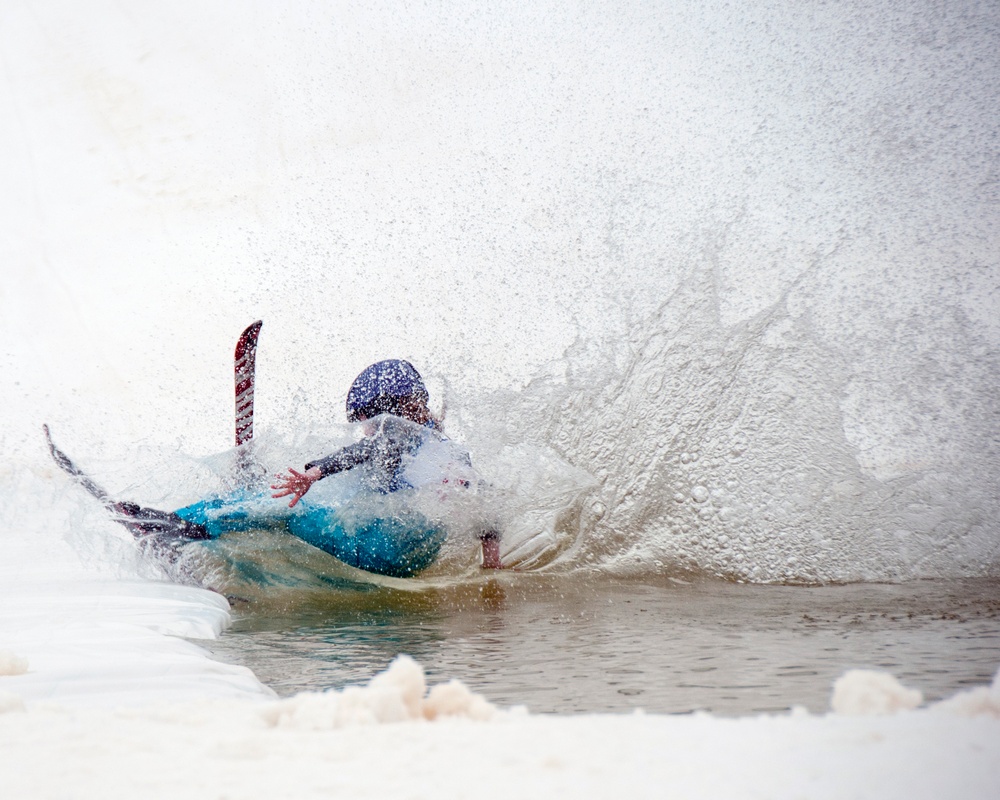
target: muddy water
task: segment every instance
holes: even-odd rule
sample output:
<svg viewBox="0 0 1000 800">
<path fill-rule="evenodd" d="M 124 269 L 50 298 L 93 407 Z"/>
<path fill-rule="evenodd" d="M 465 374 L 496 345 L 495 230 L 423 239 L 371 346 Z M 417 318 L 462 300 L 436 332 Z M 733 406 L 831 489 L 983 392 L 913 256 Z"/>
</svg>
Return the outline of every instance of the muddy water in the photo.
<svg viewBox="0 0 1000 800">
<path fill-rule="evenodd" d="M 409 653 L 425 667 L 430 684 L 457 677 L 501 706 L 525 705 L 533 712 L 622 712 L 640 708 L 650 712 L 683 713 L 701 709 L 725 715 L 775 711 L 801 705 L 816 713 L 828 710 L 832 682 L 850 667 L 887 670 L 931 701 L 989 681 L 1000 666 L 1000 582 L 990 579 L 809 587 L 745 585 L 720 582 L 614 582 L 570 576 L 506 575 L 474 585 L 398 594 L 380 592 L 351 595 L 281 611 L 244 613 L 226 635 L 210 647 L 220 660 L 245 664 L 281 695 L 364 683 L 399 653 Z"/>
</svg>

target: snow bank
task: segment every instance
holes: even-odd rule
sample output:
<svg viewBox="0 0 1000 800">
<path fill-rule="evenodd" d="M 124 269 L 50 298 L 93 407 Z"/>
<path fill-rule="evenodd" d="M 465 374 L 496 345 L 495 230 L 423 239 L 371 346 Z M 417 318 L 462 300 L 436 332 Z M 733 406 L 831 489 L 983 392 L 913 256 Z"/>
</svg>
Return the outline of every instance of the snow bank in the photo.
<svg viewBox="0 0 1000 800">
<path fill-rule="evenodd" d="M 409 656 L 402 655 L 395 659 L 386 672 L 376 675 L 366 687 L 347 687 L 343 691 L 311 692 L 301 693 L 289 699 L 270 704 L 261 712 L 262 718 L 271 726 L 313 730 L 333 729 L 353 724 L 369 724 L 460 717 L 483 721 L 493 718 L 497 712 L 494 706 L 456 680 L 436 686 L 428 693 L 423 669 Z"/>
<path fill-rule="evenodd" d="M 884 672 L 865 670 L 850 670 L 835 682 L 830 706 L 834 713 L 848 715 L 879 715 L 914 709 L 921 705 L 924 697 L 920 691 L 906 688 L 892 675 Z M 935 712 L 968 717 L 989 716 L 1000 719 L 1000 669 L 989 686 L 974 688 L 960 692 L 950 698 L 931 704 L 928 709 Z"/>
<path fill-rule="evenodd" d="M 965 716 L 970 697 L 981 707 L 984 695 L 973 691 L 927 709 L 883 713 L 886 696 L 911 702 L 913 695 L 893 682 L 855 673 L 838 682 L 859 696 L 880 695 L 882 700 L 849 701 L 849 712 L 816 716 L 802 713 L 730 719 L 705 714 L 540 716 L 497 709 L 456 682 L 427 689 L 422 667 L 402 656 L 364 687 L 303 695 L 267 704 L 228 699 L 136 709 L 40 706 L 23 713 L 0 713 L 0 784 L 9 798 L 73 797 L 86 798 L 268 798 L 370 797 L 501 798 L 573 793 L 577 797 L 794 798 L 994 798 L 1000 783 L 1000 720 L 995 715 Z M 24 711 L 0 695 L 0 708 Z M 996 680 L 987 694 L 996 700 Z"/>
<path fill-rule="evenodd" d="M 16 695 L 29 709 L 39 704 L 114 706 L 144 706 L 169 700 L 184 702 L 200 696 L 272 699 L 275 695 L 246 668 L 213 661 L 201 646 L 187 640 L 216 638 L 230 622 L 228 601 L 210 591 L 168 584 L 77 580 L 51 582 L 47 585 L 9 581 L 0 584 L 0 692 Z"/>
</svg>

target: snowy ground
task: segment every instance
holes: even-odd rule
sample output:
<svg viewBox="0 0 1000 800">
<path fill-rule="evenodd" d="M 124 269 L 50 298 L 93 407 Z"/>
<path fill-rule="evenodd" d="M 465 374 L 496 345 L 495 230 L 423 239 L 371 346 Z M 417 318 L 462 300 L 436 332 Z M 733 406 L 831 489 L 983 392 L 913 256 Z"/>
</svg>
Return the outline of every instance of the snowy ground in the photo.
<svg viewBox="0 0 1000 800">
<path fill-rule="evenodd" d="M 832 687 L 831 713 L 813 716 L 798 708 L 779 715 L 736 718 L 642 714 L 558 716 L 532 715 L 529 708 L 498 709 L 456 681 L 428 688 L 420 665 L 403 655 L 366 686 L 278 699 L 247 670 L 211 661 L 199 647 L 176 636 L 211 637 L 227 623 L 225 602 L 208 592 L 163 584 L 64 583 L 57 593 L 4 594 L 0 623 L 0 778 L 4 798 L 168 798 L 425 797 L 540 797 L 572 791 L 575 796 L 782 798 L 993 798 L 1000 789 L 1000 681 L 924 708 L 917 688 L 905 688 L 885 673 L 850 671 Z"/>
<path fill-rule="evenodd" d="M 1000 787 L 1000 722 L 995 717 L 970 719 L 924 711 L 875 718 L 846 716 L 725 719 L 631 715 L 567 717 L 501 715 L 489 722 L 451 718 L 329 728 L 333 717 L 318 713 L 305 720 L 274 723 L 274 706 L 220 702 L 146 711 L 44 710 L 0 716 L 6 798 L 80 797 L 299 798 L 326 797 L 544 797 L 556 795 L 581 797 L 798 798 L 992 798 Z"/>
</svg>

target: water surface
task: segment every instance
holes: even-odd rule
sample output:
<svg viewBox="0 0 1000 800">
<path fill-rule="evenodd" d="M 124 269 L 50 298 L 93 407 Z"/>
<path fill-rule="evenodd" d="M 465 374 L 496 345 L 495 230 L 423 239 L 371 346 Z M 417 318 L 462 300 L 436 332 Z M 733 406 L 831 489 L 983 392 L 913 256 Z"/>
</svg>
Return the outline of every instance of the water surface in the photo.
<svg viewBox="0 0 1000 800">
<path fill-rule="evenodd" d="M 285 612 L 243 612 L 222 639 L 209 645 L 217 658 L 246 665 L 281 695 L 363 683 L 402 652 L 423 664 L 431 684 L 456 677 L 500 706 L 525 705 L 533 712 L 621 712 L 641 708 L 650 712 L 683 713 L 701 709 L 725 715 L 777 711 L 799 704 L 816 713 L 828 710 L 832 683 L 849 668 L 885 669 L 932 701 L 969 687 L 988 683 L 1000 665 L 1000 580 L 984 579 L 813 587 L 734 584 L 714 581 L 645 580 L 637 582 L 578 576 L 505 575 L 475 584 L 410 593 L 384 592 L 342 594 Z"/>
</svg>

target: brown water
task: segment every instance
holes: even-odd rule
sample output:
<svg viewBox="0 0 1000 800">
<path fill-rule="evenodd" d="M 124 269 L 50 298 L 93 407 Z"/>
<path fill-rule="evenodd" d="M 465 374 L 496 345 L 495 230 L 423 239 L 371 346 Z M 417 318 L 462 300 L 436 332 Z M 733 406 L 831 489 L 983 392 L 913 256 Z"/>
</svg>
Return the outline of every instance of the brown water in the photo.
<svg viewBox="0 0 1000 800">
<path fill-rule="evenodd" d="M 383 592 L 344 594 L 283 612 L 244 613 L 211 649 L 219 659 L 246 665 L 281 695 L 364 683 L 402 652 L 422 663 L 432 684 L 456 677 L 501 706 L 525 705 L 533 712 L 622 712 L 640 708 L 650 712 L 685 713 L 700 709 L 726 714 L 778 711 L 798 704 L 818 713 L 828 709 L 832 682 L 849 668 L 885 669 L 932 701 L 969 687 L 988 683 L 1000 666 L 1000 581 L 989 579 L 811 587 L 748 585 L 720 582 L 683 583 L 676 580 L 624 582 L 601 577 L 519 575 L 507 574 L 475 584 L 413 593 Z"/>
</svg>

